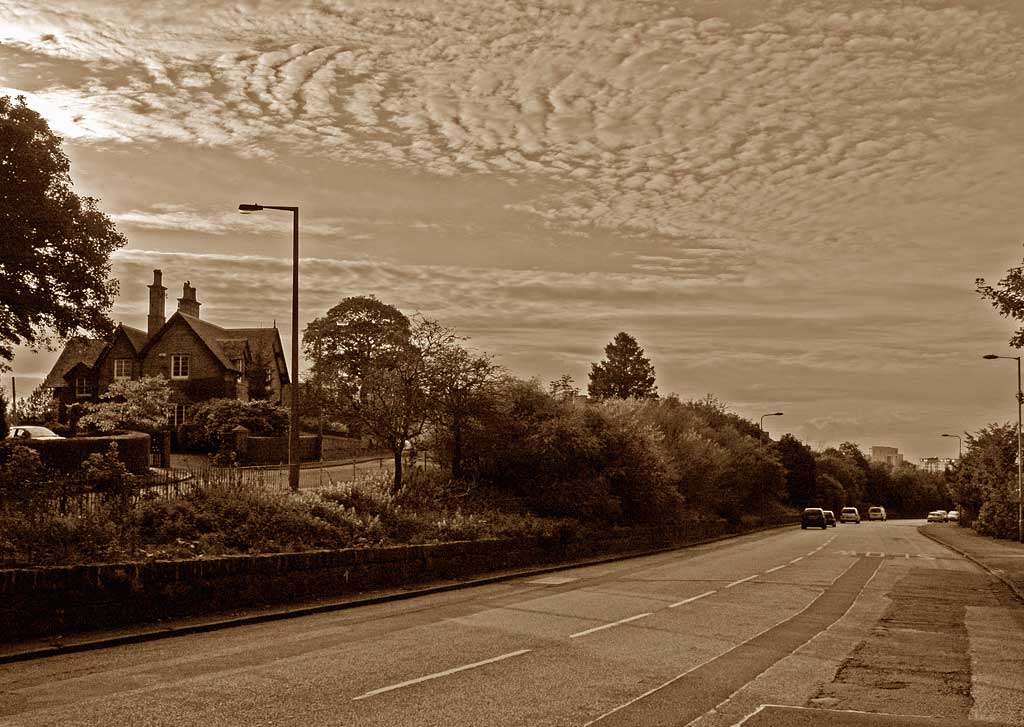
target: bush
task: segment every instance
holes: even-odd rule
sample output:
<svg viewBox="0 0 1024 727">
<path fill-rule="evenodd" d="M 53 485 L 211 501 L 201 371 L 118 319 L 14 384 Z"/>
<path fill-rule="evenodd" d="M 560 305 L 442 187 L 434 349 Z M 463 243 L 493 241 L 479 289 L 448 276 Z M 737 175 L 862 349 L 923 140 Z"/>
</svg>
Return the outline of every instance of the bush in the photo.
<svg viewBox="0 0 1024 727">
<path fill-rule="evenodd" d="M 106 455 L 112 444 L 116 444 L 119 459 L 131 474 L 144 474 L 148 472 L 150 459 L 150 435 L 138 432 L 130 432 L 125 434 L 93 437 L 80 437 L 64 439 L 34 440 L 22 440 L 22 443 L 36 450 L 45 466 L 53 470 L 66 473 L 78 471 L 92 454 Z"/>
<path fill-rule="evenodd" d="M 240 425 L 246 427 L 252 436 L 281 436 L 287 431 L 289 415 L 287 409 L 267 401 L 255 401 L 245 402 L 233 399 L 212 399 L 196 406 L 190 414 L 189 422 L 179 429 L 179 442 L 183 448 L 191 451 L 213 453 L 228 451 L 233 447 L 233 430 Z"/>
</svg>

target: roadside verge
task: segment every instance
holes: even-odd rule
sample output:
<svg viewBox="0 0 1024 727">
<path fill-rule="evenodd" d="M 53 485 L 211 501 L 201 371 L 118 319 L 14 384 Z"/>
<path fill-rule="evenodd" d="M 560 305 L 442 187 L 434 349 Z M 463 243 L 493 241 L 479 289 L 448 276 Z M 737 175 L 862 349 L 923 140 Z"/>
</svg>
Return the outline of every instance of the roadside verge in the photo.
<svg viewBox="0 0 1024 727">
<path fill-rule="evenodd" d="M 917 528 L 921 534 L 961 555 L 1004 583 L 1023 604 L 1024 602 L 1024 545 L 1011 541 L 997 540 L 976 534 L 973 530 L 950 524 L 929 524 Z"/>
</svg>

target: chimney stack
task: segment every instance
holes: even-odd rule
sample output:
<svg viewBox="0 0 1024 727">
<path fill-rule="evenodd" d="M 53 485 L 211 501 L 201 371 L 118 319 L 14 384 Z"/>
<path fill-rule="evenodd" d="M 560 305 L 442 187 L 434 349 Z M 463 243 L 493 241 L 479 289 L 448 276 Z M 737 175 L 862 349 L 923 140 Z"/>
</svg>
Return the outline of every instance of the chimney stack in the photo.
<svg viewBox="0 0 1024 727">
<path fill-rule="evenodd" d="M 190 285 L 190 281 L 185 281 L 183 288 L 183 296 L 178 299 L 178 311 L 182 313 L 197 318 L 201 317 L 199 311 L 201 303 L 196 300 L 196 289 Z"/>
<path fill-rule="evenodd" d="M 153 284 L 149 285 L 150 294 L 149 313 L 147 321 L 147 333 L 150 338 L 165 324 L 165 311 L 166 289 L 162 284 L 162 274 L 160 269 L 154 269 L 154 275 Z"/>
</svg>

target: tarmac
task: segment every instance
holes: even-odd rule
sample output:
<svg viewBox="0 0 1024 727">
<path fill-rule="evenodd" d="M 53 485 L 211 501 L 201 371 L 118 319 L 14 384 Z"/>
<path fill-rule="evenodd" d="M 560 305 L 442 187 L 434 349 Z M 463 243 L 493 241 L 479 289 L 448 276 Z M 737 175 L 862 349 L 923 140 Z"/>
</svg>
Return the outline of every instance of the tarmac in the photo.
<svg viewBox="0 0 1024 727">
<path fill-rule="evenodd" d="M 922 534 L 960 554 L 1000 580 L 1024 603 L 1024 544 L 1011 540 L 1002 540 L 978 535 L 972 529 L 953 523 L 930 523 L 917 528 Z"/>
</svg>

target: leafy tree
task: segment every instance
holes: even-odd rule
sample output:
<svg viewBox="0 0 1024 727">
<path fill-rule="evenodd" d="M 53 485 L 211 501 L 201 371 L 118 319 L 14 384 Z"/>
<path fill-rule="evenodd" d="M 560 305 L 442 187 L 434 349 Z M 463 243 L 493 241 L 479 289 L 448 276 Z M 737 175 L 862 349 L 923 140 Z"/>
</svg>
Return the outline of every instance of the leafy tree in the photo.
<svg viewBox="0 0 1024 727">
<path fill-rule="evenodd" d="M 53 396 L 51 390 L 40 385 L 32 392 L 28 398 L 21 401 L 19 407 L 19 415 L 20 423 L 28 425 L 47 425 L 57 421 L 58 417 L 58 402 Z"/>
<path fill-rule="evenodd" d="M 983 299 L 987 299 L 1002 317 L 1024 321 L 1024 261 L 1021 266 L 1010 268 L 1004 278 L 1000 280 L 996 287 L 987 285 L 984 278 L 977 278 L 975 282 L 977 291 Z M 1009 345 L 1014 348 L 1024 347 L 1024 326 L 1017 329 L 1009 341 Z"/>
<path fill-rule="evenodd" d="M 6 439 L 9 432 L 7 405 L 6 398 L 4 392 L 0 389 L 0 440 Z"/>
<path fill-rule="evenodd" d="M 951 492 L 961 512 L 961 521 L 966 525 L 971 525 L 974 519 L 979 516 L 984 506 L 993 496 L 1002 497 L 1007 480 L 1016 477 L 1017 431 L 1016 424 L 1009 423 L 999 424 L 992 423 L 975 433 L 967 433 L 965 438 L 966 450 L 949 475 Z"/>
<path fill-rule="evenodd" d="M 269 400 L 273 394 L 273 388 L 271 382 L 272 373 L 270 363 L 265 353 L 258 353 L 248 367 L 246 373 L 248 384 L 248 395 L 251 400 Z"/>
<path fill-rule="evenodd" d="M 786 484 L 789 502 L 796 507 L 801 508 L 811 506 L 819 500 L 817 489 L 817 471 L 814 455 L 810 448 L 790 434 L 785 434 L 774 447 L 786 472 Z"/>
<path fill-rule="evenodd" d="M 364 378 L 374 365 L 405 352 L 410 342 L 411 321 L 396 308 L 371 296 L 347 297 L 322 316 L 308 323 L 303 335 L 303 347 L 307 357 L 311 362 L 314 375 L 320 379 L 337 382 L 343 393 L 356 399 L 361 398 Z"/>
<path fill-rule="evenodd" d="M 564 401 L 570 401 L 579 395 L 579 389 L 571 375 L 564 374 L 557 380 L 550 382 L 549 387 L 549 392 L 554 398 Z"/>
<path fill-rule="evenodd" d="M 165 428 L 167 424 L 167 414 L 171 401 L 171 389 L 167 379 L 159 375 L 154 377 L 148 376 L 133 380 L 121 380 L 112 382 L 107 391 L 100 398 L 104 401 L 86 404 L 86 412 L 78 421 L 79 426 L 106 432 L 128 429 L 154 431 Z"/>
<path fill-rule="evenodd" d="M 606 360 L 592 364 L 588 389 L 589 395 L 597 399 L 618 398 L 626 399 L 630 398 L 643 399 L 656 397 L 655 374 L 653 366 L 633 337 L 621 331 L 605 348 Z"/>
<path fill-rule="evenodd" d="M 201 451 L 223 453 L 230 451 L 233 444 L 233 430 L 240 425 L 246 427 L 253 436 L 281 436 L 287 431 L 289 420 L 289 410 L 267 401 L 255 401 L 243 402 L 238 399 L 210 399 L 194 407 L 189 414 L 188 420 L 179 430 L 189 447 Z"/>
<path fill-rule="evenodd" d="M 8 370 L 15 345 L 53 344 L 52 335 L 61 340 L 84 331 L 103 336 L 113 328 L 108 314 L 118 290 L 116 281 L 109 279 L 111 254 L 127 242 L 108 217 L 99 210 L 96 199 L 78 196 L 72 189 L 69 162 L 61 147 L 63 141 L 53 133 L 44 119 L 26 105 L 24 97 L 16 99 L 0 95 L 0 247 L 3 251 L 3 262 L 0 266 L 0 370 Z"/>
<path fill-rule="evenodd" d="M 428 384 L 435 421 L 446 434 L 452 477 L 458 481 L 464 477 L 463 459 L 465 431 L 489 410 L 491 390 L 501 376 L 502 370 L 487 354 L 474 354 L 453 341 L 449 345 L 439 346 L 432 368 L 434 374 Z"/>
</svg>

